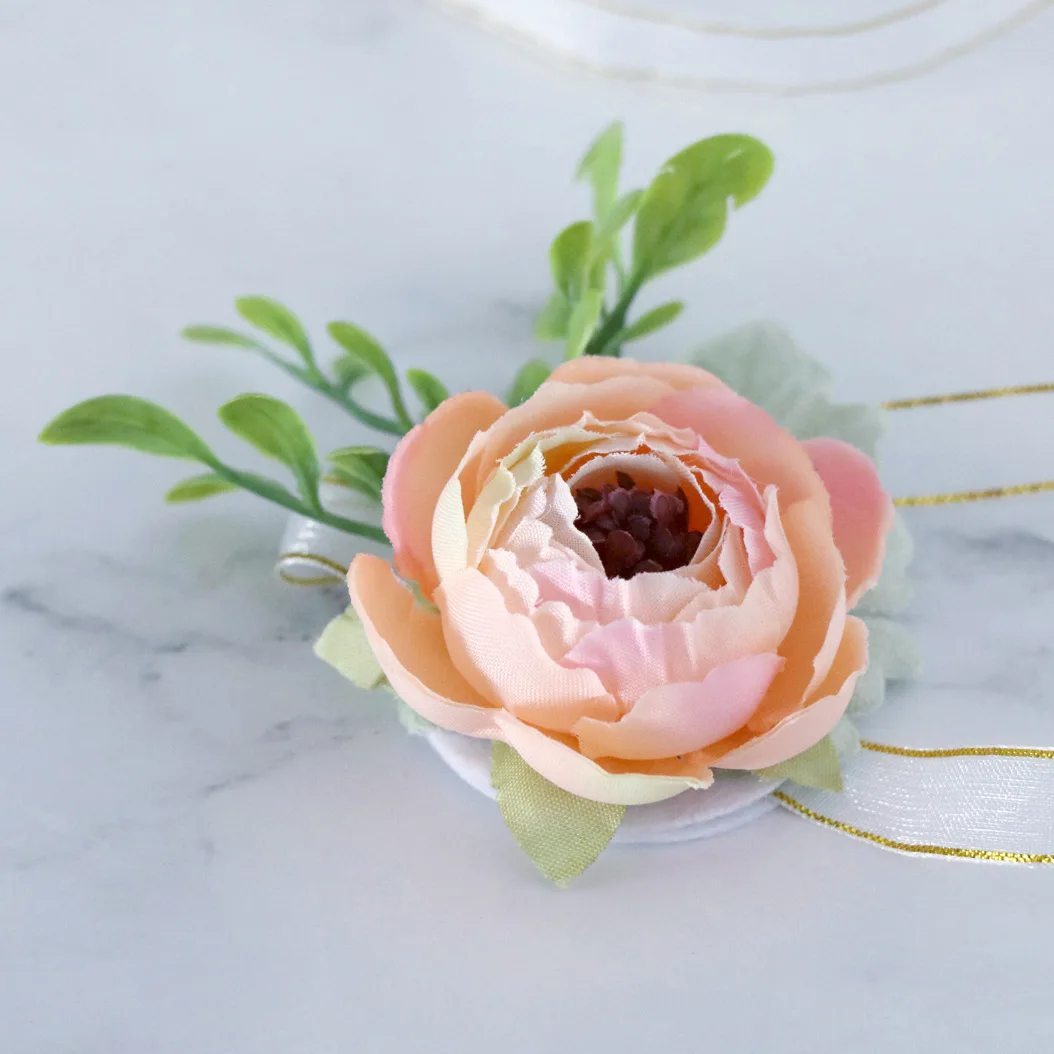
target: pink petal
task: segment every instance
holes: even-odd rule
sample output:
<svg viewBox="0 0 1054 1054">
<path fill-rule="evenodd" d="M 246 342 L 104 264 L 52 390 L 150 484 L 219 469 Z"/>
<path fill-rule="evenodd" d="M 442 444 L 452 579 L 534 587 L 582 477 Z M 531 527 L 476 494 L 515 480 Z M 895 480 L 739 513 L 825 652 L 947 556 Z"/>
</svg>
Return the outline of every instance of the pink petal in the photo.
<svg viewBox="0 0 1054 1054">
<path fill-rule="evenodd" d="M 715 668 L 701 682 L 665 684 L 645 692 L 621 719 L 612 723 L 583 718 L 573 728 L 584 754 L 590 757 L 614 757 L 625 760 L 658 759 L 691 753 L 731 735 L 743 726 L 757 707 L 784 660 L 774 653 L 752 655 Z"/>
<path fill-rule="evenodd" d="M 641 377 L 659 380 L 678 390 L 694 388 L 725 388 L 724 384 L 714 375 L 698 367 L 682 364 L 660 363 L 643 363 L 627 358 L 615 358 L 604 356 L 581 356 L 558 365 L 545 383 L 557 382 L 586 385 L 613 377 Z"/>
<path fill-rule="evenodd" d="M 503 711 L 497 711 L 496 717 L 501 739 L 513 747 L 530 767 L 557 786 L 573 794 L 595 801 L 629 806 L 661 801 L 693 788 L 707 788 L 713 783 L 713 775 L 707 767 L 688 760 L 677 766 L 678 774 L 638 772 L 609 772 L 596 762 L 585 757 L 572 747 Z"/>
<path fill-rule="evenodd" d="M 839 652 L 821 689 L 822 694 L 815 702 L 787 717 L 768 732 L 711 761 L 718 768 L 756 770 L 773 766 L 801 753 L 817 743 L 831 731 L 843 715 L 852 696 L 857 679 L 867 666 L 867 628 L 859 618 L 849 618 Z"/>
<path fill-rule="evenodd" d="M 509 612 L 499 588 L 477 569 L 468 568 L 445 577 L 434 596 L 442 614 L 445 639 L 452 659 L 459 671 L 482 695 L 536 725 L 556 731 L 568 731 L 578 718 L 585 715 L 614 720 L 620 710 L 593 670 L 567 668 L 555 661 L 544 649 L 537 630 L 528 616 Z"/>
<path fill-rule="evenodd" d="M 890 498 L 881 485 L 874 463 L 856 448 L 835 439 L 817 438 L 803 444 L 828 492 L 831 502 L 835 543 L 842 555 L 847 576 L 848 605 L 850 610 L 863 594 L 877 582 L 885 555 L 885 539 L 893 523 L 894 508 Z"/>
<path fill-rule="evenodd" d="M 430 595 L 438 581 L 431 553 L 432 518 L 440 493 L 457 468 L 474 436 L 494 423 L 507 410 L 501 402 L 487 392 L 466 392 L 446 400 L 423 422 L 401 439 L 390 459 L 383 486 L 383 528 L 394 548 L 394 562 L 401 575 L 420 584 L 426 594 Z"/>
<path fill-rule="evenodd" d="M 363 624 L 371 649 L 396 694 L 421 716 L 445 729 L 477 737 L 496 738 L 499 731 L 494 719 L 497 712 L 457 671 L 447 651 L 439 615 L 418 605 L 409 589 L 395 577 L 389 564 L 374 555 L 358 554 L 352 564 L 347 577 L 352 604 Z"/>
</svg>

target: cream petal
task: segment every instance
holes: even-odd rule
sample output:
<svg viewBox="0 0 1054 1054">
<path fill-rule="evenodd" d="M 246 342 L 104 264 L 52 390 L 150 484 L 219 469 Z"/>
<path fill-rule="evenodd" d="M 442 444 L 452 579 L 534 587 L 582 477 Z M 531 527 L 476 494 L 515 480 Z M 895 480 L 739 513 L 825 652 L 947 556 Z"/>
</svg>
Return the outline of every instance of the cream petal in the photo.
<svg viewBox="0 0 1054 1054">
<path fill-rule="evenodd" d="M 509 612 L 497 587 L 477 570 L 469 567 L 444 579 L 434 595 L 442 616 L 445 639 L 456 668 L 482 695 L 535 725 L 556 731 L 568 731 L 578 718 L 586 715 L 608 720 L 617 717 L 620 709 L 592 670 L 565 668 L 547 654 L 529 617 Z"/>
<path fill-rule="evenodd" d="M 769 731 L 720 756 L 715 755 L 711 763 L 717 768 L 757 770 L 774 766 L 808 749 L 829 734 L 843 715 L 852 696 L 857 679 L 867 666 L 867 628 L 859 618 L 851 617 L 848 621 L 838 654 L 816 700 L 803 709 L 789 715 Z"/>
<path fill-rule="evenodd" d="M 432 515 L 441 492 L 455 471 L 475 435 L 491 426 L 506 410 L 505 405 L 487 392 L 466 392 L 446 400 L 423 422 L 401 439 L 390 459 L 383 483 L 383 527 L 393 546 L 395 564 L 403 576 L 419 583 L 428 595 L 438 582 L 431 553 Z"/>
<path fill-rule="evenodd" d="M 519 720 L 510 714 L 499 710 L 496 716 L 502 739 L 517 751 L 528 765 L 555 785 L 571 793 L 590 800 L 619 805 L 639 805 L 664 800 L 693 788 L 704 789 L 713 784 L 713 774 L 705 767 L 698 768 L 693 775 L 657 775 L 634 772 L 611 773 L 567 744 Z"/>
<path fill-rule="evenodd" d="M 886 537 L 893 525 L 895 511 L 891 499 L 881 485 L 874 463 L 856 448 L 838 440 L 818 437 L 803 444 L 830 497 L 833 519 L 834 538 L 845 565 L 849 609 L 879 580 L 884 559 Z"/>
<path fill-rule="evenodd" d="M 603 722 L 590 718 L 581 718 L 572 729 L 587 757 L 614 757 L 625 760 L 652 760 L 688 754 L 726 738 L 742 727 L 757 707 L 784 660 L 774 653 L 752 655 L 712 669 L 701 682 L 664 684 L 645 692 L 628 712 L 616 722 Z"/>
<path fill-rule="evenodd" d="M 396 694 L 421 716 L 445 729 L 477 737 L 494 738 L 499 734 L 495 718 L 498 711 L 465 680 L 455 667 L 447 650 L 439 615 L 418 605 L 409 589 L 397 579 L 389 564 L 374 555 L 358 554 L 347 575 L 351 601 L 363 625 L 371 649 Z"/>
</svg>

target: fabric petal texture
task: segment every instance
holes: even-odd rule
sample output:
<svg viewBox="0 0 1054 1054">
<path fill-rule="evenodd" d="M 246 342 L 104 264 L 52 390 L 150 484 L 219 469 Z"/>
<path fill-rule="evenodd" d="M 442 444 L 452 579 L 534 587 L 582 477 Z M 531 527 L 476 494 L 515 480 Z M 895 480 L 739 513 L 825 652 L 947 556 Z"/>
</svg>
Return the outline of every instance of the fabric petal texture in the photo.
<svg viewBox="0 0 1054 1054">
<path fill-rule="evenodd" d="M 859 681 L 875 696 L 874 676 L 868 682 L 868 626 L 850 611 L 881 578 L 894 512 L 870 458 L 843 435 L 796 438 L 796 425 L 840 418 L 826 394 L 828 376 L 769 333 L 740 335 L 719 355 L 700 356 L 710 369 L 597 356 L 566 361 L 522 405 L 509 410 L 484 392 L 450 398 L 397 445 L 384 484 L 384 524 L 395 549 L 394 568 L 374 556 L 359 555 L 347 576 L 356 620 L 327 633 L 326 653 L 359 646 L 344 668 L 364 680 L 382 676 L 417 717 L 447 731 L 499 742 L 501 793 L 521 839 L 545 862 L 553 846 L 521 797 L 531 787 L 580 831 L 561 859 L 588 863 L 615 831 L 622 809 L 712 786 L 714 769 L 818 772 L 831 758 L 828 737 L 843 718 Z M 878 621 L 875 636 L 888 643 L 888 671 L 907 671 L 898 635 Z M 579 809 L 563 794 L 611 807 L 617 811 Z M 376 659 L 375 669 L 361 660 L 364 640 Z"/>
</svg>

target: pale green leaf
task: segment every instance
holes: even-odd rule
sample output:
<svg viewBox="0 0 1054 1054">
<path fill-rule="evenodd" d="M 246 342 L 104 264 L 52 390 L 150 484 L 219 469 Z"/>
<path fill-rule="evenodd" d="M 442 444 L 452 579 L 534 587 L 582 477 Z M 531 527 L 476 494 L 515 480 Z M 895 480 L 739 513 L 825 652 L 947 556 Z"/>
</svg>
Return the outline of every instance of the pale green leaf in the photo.
<svg viewBox="0 0 1054 1054">
<path fill-rule="evenodd" d="M 437 730 L 437 726 L 420 715 L 402 700 L 397 698 L 396 700 L 398 720 L 408 734 L 416 736 L 423 736 Z"/>
<path fill-rule="evenodd" d="M 878 583 L 862 597 L 854 609 L 855 614 L 888 616 L 900 613 L 910 602 L 915 591 L 907 572 L 914 554 L 913 540 L 902 515 L 898 513 L 894 519 L 893 527 L 887 536 L 885 557 Z"/>
<path fill-rule="evenodd" d="M 308 366 L 314 367 L 314 358 L 310 343 L 301 322 L 293 312 L 280 303 L 270 298 L 252 296 L 238 298 L 235 302 L 236 309 L 248 322 L 282 343 L 295 349 Z"/>
<path fill-rule="evenodd" d="M 370 497 L 379 499 L 389 456 L 385 451 L 372 447 L 360 446 L 342 448 L 330 453 L 326 459 L 332 466 L 333 473 L 337 478 Z"/>
<path fill-rule="evenodd" d="M 345 612 L 332 620 L 326 627 L 314 647 L 315 654 L 358 687 L 365 690 L 376 688 L 386 679 L 369 645 L 363 625 L 351 606 Z"/>
<path fill-rule="evenodd" d="M 566 296 L 560 291 L 556 290 L 551 294 L 535 322 L 535 335 L 542 340 L 565 340 L 571 313 L 571 305 Z"/>
<path fill-rule="evenodd" d="M 902 624 L 887 618 L 865 615 L 864 619 L 869 631 L 868 649 L 869 657 L 868 667 L 858 679 L 847 711 L 854 715 L 877 708 L 885 701 L 887 682 L 909 680 L 917 677 L 922 663 L 918 646 L 907 628 Z"/>
<path fill-rule="evenodd" d="M 430 413 L 449 397 L 449 393 L 445 386 L 434 375 L 422 369 L 412 368 L 406 370 L 407 381 L 414 390 L 426 413 Z"/>
<path fill-rule="evenodd" d="M 377 375 L 386 388 L 399 421 L 408 428 L 413 424 L 404 403 L 397 374 L 391 359 L 376 339 L 360 327 L 348 322 L 338 321 L 329 324 L 328 331 L 333 340 L 343 347 L 347 354 L 359 360 L 373 373 Z"/>
<path fill-rule="evenodd" d="M 310 505 L 317 508 L 320 470 L 314 441 L 307 427 L 296 411 L 281 401 L 262 394 L 244 394 L 223 405 L 218 411 L 220 419 L 230 430 L 266 455 L 279 461 L 289 467 L 297 481 L 301 494 Z"/>
<path fill-rule="evenodd" d="M 181 332 L 182 337 L 191 342 L 208 344 L 229 345 L 254 350 L 259 350 L 261 346 L 257 341 L 245 335 L 226 328 L 208 325 L 193 325 L 184 328 Z"/>
<path fill-rule="evenodd" d="M 640 317 L 620 334 L 619 339 L 623 344 L 639 339 L 660 329 L 674 321 L 680 314 L 684 307 L 684 302 L 674 301 L 659 306 L 649 311 Z"/>
<path fill-rule="evenodd" d="M 371 375 L 372 371 L 361 359 L 343 354 L 331 361 L 330 368 L 339 389 L 346 393 L 359 381 L 366 377 Z"/>
<path fill-rule="evenodd" d="M 592 864 L 614 835 L 625 813 L 625 807 L 596 802 L 573 795 L 555 786 L 531 768 L 513 748 L 496 740 L 492 747 L 491 783 L 497 792 L 497 800 L 505 823 L 519 844 L 543 874 L 559 886 L 564 886 Z"/>
<path fill-rule="evenodd" d="M 598 223 L 592 243 L 591 262 L 604 261 L 611 255 L 619 234 L 628 221 L 634 216 L 644 198 L 644 191 L 634 190 L 627 193 L 614 202 L 602 221 Z"/>
<path fill-rule="evenodd" d="M 182 480 L 170 489 L 165 497 L 166 502 L 173 503 L 180 503 L 200 500 L 209 497 L 229 492 L 238 488 L 236 484 L 214 473 L 207 473 Z"/>
<path fill-rule="evenodd" d="M 39 437 L 41 442 L 54 445 L 79 444 L 107 444 L 118 445 L 160 456 L 214 463 L 215 458 L 208 446 L 182 421 L 160 406 L 137 397 L 124 395 L 106 395 L 87 400 L 62 412 L 45 427 Z"/>
<path fill-rule="evenodd" d="M 568 327 L 567 344 L 567 358 L 575 358 L 582 354 L 598 324 L 604 304 L 604 294 L 598 290 L 587 290 L 572 312 Z"/>
<path fill-rule="evenodd" d="M 843 786 L 839 756 L 831 737 L 827 736 L 806 751 L 778 765 L 758 771 L 755 775 L 766 780 L 789 780 L 802 786 L 824 790 L 841 791 Z"/>
<path fill-rule="evenodd" d="M 772 171 L 772 156 L 768 148 L 752 137 L 739 135 L 724 135 L 702 140 L 669 159 L 648 188 L 638 211 L 634 230 L 633 271 L 643 281 L 704 254 L 719 241 L 725 229 L 729 200 L 737 207 L 749 201 L 759 193 Z"/>
<path fill-rule="evenodd" d="M 518 372 L 510 389 L 507 401 L 510 407 L 515 407 L 520 405 L 533 395 L 549 376 L 551 372 L 551 366 L 542 359 L 535 359 L 527 362 Z"/>
<path fill-rule="evenodd" d="M 577 169 L 576 178 L 589 180 L 593 188 L 594 212 L 598 220 L 606 215 L 616 197 L 622 151 L 623 128 L 621 122 L 614 122 L 602 131 L 589 147 Z"/>
<path fill-rule="evenodd" d="M 579 221 L 568 226 L 557 235 L 550 248 L 550 266 L 554 282 L 558 290 L 573 304 L 586 289 L 594 225 L 588 221 Z"/>
</svg>

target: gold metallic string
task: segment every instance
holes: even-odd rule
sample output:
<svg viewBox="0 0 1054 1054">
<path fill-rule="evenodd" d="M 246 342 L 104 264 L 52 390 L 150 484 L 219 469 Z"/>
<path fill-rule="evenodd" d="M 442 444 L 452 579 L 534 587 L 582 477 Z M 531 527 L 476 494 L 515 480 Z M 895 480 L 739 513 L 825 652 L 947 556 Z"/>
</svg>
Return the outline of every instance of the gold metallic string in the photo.
<svg viewBox="0 0 1054 1054">
<path fill-rule="evenodd" d="M 970 747 L 929 749 L 931 748 L 907 748 L 861 740 L 860 748 L 876 753 L 912 758 L 942 759 L 956 757 L 1003 757 L 1054 760 L 1054 750 L 1035 748 L 1007 747 Z"/>
<path fill-rule="evenodd" d="M 278 559 L 279 565 L 278 574 L 281 579 L 288 584 L 300 586 L 319 586 L 332 585 L 334 581 L 334 574 L 344 578 L 348 572 L 347 568 L 323 556 L 308 552 L 284 552 L 279 555 Z M 283 561 L 296 559 L 313 563 L 329 570 L 333 574 L 316 576 L 308 578 L 302 578 L 289 574 L 281 565 Z"/>
<path fill-rule="evenodd" d="M 889 411 L 976 401 L 1012 396 L 1049 393 L 1054 392 L 1054 382 L 1049 382 L 947 394 L 887 401 L 881 404 L 882 408 Z"/>
</svg>

